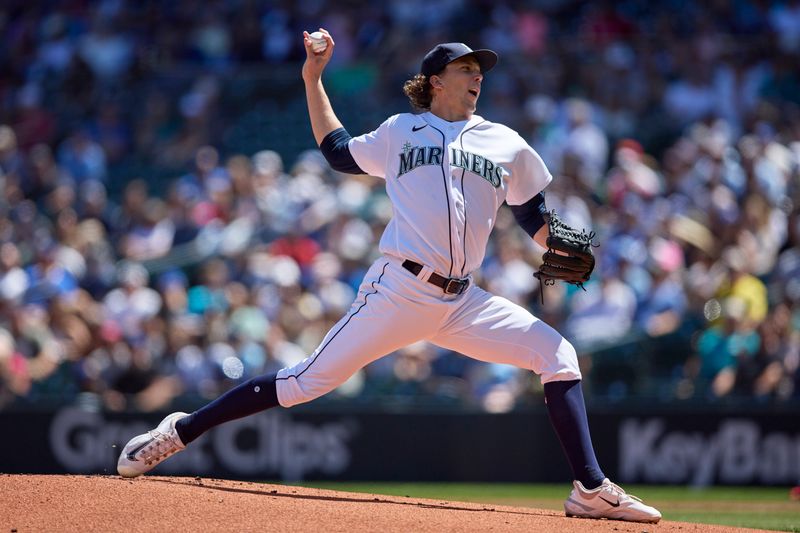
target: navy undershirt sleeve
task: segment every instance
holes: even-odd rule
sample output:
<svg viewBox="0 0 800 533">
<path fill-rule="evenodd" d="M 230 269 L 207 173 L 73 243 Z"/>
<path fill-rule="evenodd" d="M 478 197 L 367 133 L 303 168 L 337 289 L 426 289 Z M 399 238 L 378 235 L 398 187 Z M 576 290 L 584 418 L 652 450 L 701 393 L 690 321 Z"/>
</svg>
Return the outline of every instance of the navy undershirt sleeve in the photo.
<svg viewBox="0 0 800 533">
<path fill-rule="evenodd" d="M 322 153 L 332 168 L 337 171 L 350 174 L 366 174 L 355 161 L 349 149 L 349 141 L 351 137 L 345 128 L 338 128 L 327 135 L 323 140 L 320 147 Z"/>
<path fill-rule="evenodd" d="M 532 237 L 533 237 L 540 228 L 545 224 L 544 215 L 546 212 L 544 192 L 542 191 L 525 203 L 517 206 L 511 205 L 509 206 L 518 224 Z"/>
</svg>

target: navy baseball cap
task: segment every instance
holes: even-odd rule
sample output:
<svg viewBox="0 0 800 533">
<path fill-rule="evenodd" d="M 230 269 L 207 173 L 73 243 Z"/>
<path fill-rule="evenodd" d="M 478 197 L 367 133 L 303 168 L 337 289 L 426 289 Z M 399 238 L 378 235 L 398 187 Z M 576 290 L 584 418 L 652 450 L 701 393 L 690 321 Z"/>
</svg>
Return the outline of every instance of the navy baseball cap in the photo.
<svg viewBox="0 0 800 533">
<path fill-rule="evenodd" d="M 420 68 L 420 73 L 428 77 L 440 73 L 450 63 L 462 57 L 470 55 L 476 58 L 479 64 L 482 74 L 493 68 L 497 62 L 498 56 L 494 51 L 486 49 L 473 50 L 463 43 L 444 43 L 437 45 L 425 55 Z"/>
</svg>

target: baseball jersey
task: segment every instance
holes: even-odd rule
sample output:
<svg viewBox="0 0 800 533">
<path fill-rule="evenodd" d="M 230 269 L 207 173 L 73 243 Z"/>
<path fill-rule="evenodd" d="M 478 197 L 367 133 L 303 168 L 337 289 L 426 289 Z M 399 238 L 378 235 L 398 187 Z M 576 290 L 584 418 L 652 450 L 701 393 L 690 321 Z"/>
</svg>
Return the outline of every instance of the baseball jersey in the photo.
<svg viewBox="0 0 800 533">
<path fill-rule="evenodd" d="M 496 221 L 497 211 L 504 201 L 511 205 L 521 205 L 544 189 L 552 178 L 540 156 L 514 131 L 505 126 L 488 121 L 477 115 L 466 121 L 450 122 L 428 112 L 418 115 L 406 113 L 391 116 L 373 132 L 349 140 L 349 149 L 358 166 L 367 173 L 385 179 L 387 193 L 393 205 L 393 215 L 381 239 L 379 248 L 382 253 L 416 261 L 450 277 L 464 277 L 481 265 L 489 236 Z"/>
</svg>

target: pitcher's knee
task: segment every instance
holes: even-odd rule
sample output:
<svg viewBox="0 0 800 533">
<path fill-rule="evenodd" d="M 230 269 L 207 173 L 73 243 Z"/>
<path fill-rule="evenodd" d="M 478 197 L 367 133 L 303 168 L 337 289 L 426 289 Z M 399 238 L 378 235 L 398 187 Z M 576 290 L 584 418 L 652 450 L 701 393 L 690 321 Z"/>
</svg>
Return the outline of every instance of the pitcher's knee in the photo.
<svg viewBox="0 0 800 533">
<path fill-rule="evenodd" d="M 308 402 L 320 397 L 336 388 L 342 382 L 325 378 L 319 379 L 307 374 L 300 375 L 292 373 L 292 369 L 284 369 L 278 372 L 276 380 L 276 385 L 278 400 L 281 406 L 286 408 L 303 403 Z"/>
<path fill-rule="evenodd" d="M 568 341 L 562 337 L 554 356 L 544 365 L 540 374 L 542 383 L 554 381 L 561 381 L 578 380 L 582 379 L 576 351 L 573 345 Z"/>
</svg>

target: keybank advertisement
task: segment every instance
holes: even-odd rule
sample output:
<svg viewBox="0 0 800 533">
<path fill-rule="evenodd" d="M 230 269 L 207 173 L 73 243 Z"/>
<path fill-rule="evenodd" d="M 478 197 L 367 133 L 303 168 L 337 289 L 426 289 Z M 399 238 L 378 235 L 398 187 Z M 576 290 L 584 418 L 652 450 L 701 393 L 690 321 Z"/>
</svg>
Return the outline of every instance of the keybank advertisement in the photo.
<svg viewBox="0 0 800 533">
<path fill-rule="evenodd" d="M 531 482 L 568 483 L 572 476 L 545 410 L 500 414 L 468 413 L 390 413 L 375 411 L 320 411 L 272 410 L 221 425 L 157 467 L 153 473 L 228 478 L 296 481 L 303 480 Z M 678 484 L 700 486 L 720 484 L 739 485 L 794 485 L 800 482 L 800 414 L 767 412 L 742 414 L 655 412 L 589 412 L 592 437 L 601 467 L 609 477 L 624 483 Z M 116 474 L 116 461 L 122 446 L 132 437 L 153 428 L 166 413 L 138 414 L 105 413 L 69 408 L 46 412 L 0 411 L 0 429 L 12 438 L 0 439 L 0 473 L 41 473 Z"/>
<path fill-rule="evenodd" d="M 782 417 L 770 417 L 764 420 L 757 418 L 740 418 L 706 419 L 706 424 L 699 416 L 686 419 L 668 418 L 623 418 L 619 426 L 619 472 L 621 482 L 684 484 L 703 486 L 714 484 L 745 485 L 753 484 L 774 485 L 797 484 L 800 480 L 800 418 L 795 415 Z"/>
</svg>

